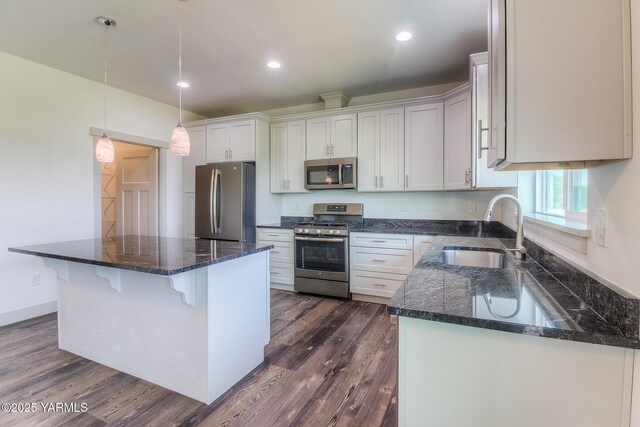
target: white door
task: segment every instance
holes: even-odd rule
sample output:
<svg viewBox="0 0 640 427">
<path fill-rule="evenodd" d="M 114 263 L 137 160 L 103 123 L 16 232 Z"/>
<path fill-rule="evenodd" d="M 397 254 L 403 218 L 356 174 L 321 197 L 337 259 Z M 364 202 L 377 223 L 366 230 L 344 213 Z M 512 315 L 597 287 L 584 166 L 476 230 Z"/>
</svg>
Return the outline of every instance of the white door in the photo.
<svg viewBox="0 0 640 427">
<path fill-rule="evenodd" d="M 228 124 L 207 125 L 206 150 L 206 163 L 216 163 L 228 161 L 229 156 L 228 151 L 229 149 L 230 129 Z"/>
<path fill-rule="evenodd" d="M 348 114 L 346 115 L 335 116 L 331 117 L 331 125 L 330 148 L 329 152 L 331 158 L 356 157 L 357 155 L 357 114 Z"/>
<path fill-rule="evenodd" d="M 287 161 L 288 175 L 287 190 L 290 192 L 304 192 L 304 183 L 305 173 L 304 169 L 305 151 L 306 140 L 305 135 L 305 120 L 295 121 L 287 123 Z"/>
<path fill-rule="evenodd" d="M 357 171 L 358 175 L 357 190 L 361 192 L 370 191 L 378 191 L 379 158 L 380 134 L 379 128 L 380 116 L 380 111 L 373 111 L 358 114 L 358 150 Z"/>
<path fill-rule="evenodd" d="M 158 204 L 157 200 L 158 188 L 158 156 L 157 149 L 117 143 L 116 148 L 116 157 L 117 219 L 117 235 L 137 235 L 156 236 L 158 223 Z"/>
<path fill-rule="evenodd" d="M 404 108 L 392 109 L 380 111 L 380 149 L 379 160 L 380 174 L 379 189 L 382 191 L 403 191 L 405 187 L 405 157 L 404 148 L 405 144 L 404 131 L 405 122 L 404 119 Z"/>
<path fill-rule="evenodd" d="M 330 118 L 324 118 L 310 119 L 306 120 L 306 160 L 325 159 L 330 157 L 329 147 L 330 141 Z"/>
<path fill-rule="evenodd" d="M 249 120 L 233 123 L 230 126 L 229 160 L 233 161 L 256 161 L 255 150 L 255 120 Z"/>
<path fill-rule="evenodd" d="M 405 108 L 405 172 L 408 176 L 408 184 L 405 188 L 406 191 L 435 191 L 443 189 L 443 103 L 433 103 Z"/>
<path fill-rule="evenodd" d="M 470 90 L 446 100 L 444 104 L 444 190 L 467 189 L 471 187 L 471 164 L 472 150 L 471 95 Z"/>
<path fill-rule="evenodd" d="M 273 193 L 279 193 L 286 192 L 287 166 L 287 146 L 286 133 L 287 123 L 276 123 L 271 125 L 270 152 L 270 191 Z"/>
</svg>

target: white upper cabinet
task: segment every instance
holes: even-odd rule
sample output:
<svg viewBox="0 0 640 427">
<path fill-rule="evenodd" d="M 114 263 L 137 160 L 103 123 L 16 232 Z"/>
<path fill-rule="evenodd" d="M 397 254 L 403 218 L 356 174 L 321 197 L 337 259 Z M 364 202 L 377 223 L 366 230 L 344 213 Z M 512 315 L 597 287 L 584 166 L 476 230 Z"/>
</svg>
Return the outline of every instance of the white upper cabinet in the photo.
<svg viewBox="0 0 640 427">
<path fill-rule="evenodd" d="M 444 105 L 444 190 L 470 189 L 472 184 L 472 163 L 471 92 L 470 88 L 463 92 L 445 100 Z"/>
<path fill-rule="evenodd" d="M 190 193 L 195 191 L 195 166 L 206 164 L 205 155 L 206 127 L 204 126 L 199 126 L 195 127 L 190 127 L 186 129 L 189 135 L 190 141 L 190 154 L 182 158 L 183 166 L 182 170 L 183 176 L 183 192 Z"/>
<path fill-rule="evenodd" d="M 357 132 L 358 138 L 358 191 L 403 191 L 405 178 L 404 169 L 404 108 L 396 108 L 379 111 L 375 111 L 358 114 L 358 128 Z"/>
<path fill-rule="evenodd" d="M 332 116 L 331 119 L 331 126 L 330 131 L 331 135 L 330 148 L 330 157 L 335 157 L 339 158 L 346 157 L 357 157 L 357 114 L 344 114 L 346 115 Z"/>
<path fill-rule="evenodd" d="M 443 189 L 443 102 L 436 102 L 427 104 L 405 108 L 405 191 L 430 191 Z"/>
<path fill-rule="evenodd" d="M 489 93 L 488 56 L 486 52 L 471 55 L 472 108 L 472 138 L 473 188 L 477 189 L 486 188 L 504 188 L 517 186 L 517 172 L 495 170 L 487 166 L 489 132 Z"/>
<path fill-rule="evenodd" d="M 591 166 L 632 156 L 630 0 L 603 0 L 586 2 L 582 0 L 490 0 L 490 40 L 491 142 L 489 151 L 491 164 L 499 164 L 497 168 L 518 169 L 568 168 Z"/>
<path fill-rule="evenodd" d="M 305 128 L 305 120 L 271 124 L 270 170 L 271 174 L 271 182 L 270 187 L 272 193 L 285 193 L 304 192 Z"/>
<path fill-rule="evenodd" d="M 337 116 L 309 119 L 306 122 L 306 160 L 333 158 L 336 157 L 353 157 L 357 156 L 357 114 L 346 114 Z"/>
<path fill-rule="evenodd" d="M 246 120 L 235 122 L 207 125 L 206 156 L 206 163 L 214 163 L 236 161 L 255 161 L 255 143 L 256 137 L 255 120 Z"/>
</svg>

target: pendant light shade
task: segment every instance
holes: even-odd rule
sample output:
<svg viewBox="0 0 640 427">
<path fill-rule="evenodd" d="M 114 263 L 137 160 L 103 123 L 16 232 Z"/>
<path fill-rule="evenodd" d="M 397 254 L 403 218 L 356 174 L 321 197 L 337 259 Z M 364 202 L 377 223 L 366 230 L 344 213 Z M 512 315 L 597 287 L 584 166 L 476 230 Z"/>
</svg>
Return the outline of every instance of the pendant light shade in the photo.
<svg viewBox="0 0 640 427">
<path fill-rule="evenodd" d="M 104 130 L 103 134 L 96 144 L 95 151 L 97 162 L 109 163 L 114 161 L 115 153 L 114 146 L 107 134 L 107 69 L 108 35 L 108 28 L 116 26 L 116 22 L 113 19 L 101 16 L 96 18 L 96 21 L 105 28 L 104 35 Z"/>
<path fill-rule="evenodd" d="M 181 70 L 182 68 L 182 7 L 180 4 L 179 9 L 179 54 L 178 58 L 179 74 L 179 80 L 178 84 L 179 92 L 179 121 L 175 129 L 173 130 L 170 143 L 172 153 L 178 156 L 188 156 L 190 152 L 190 139 L 187 131 L 182 124 L 182 88 L 185 87 L 182 78 Z"/>
<path fill-rule="evenodd" d="M 180 121 L 173 131 L 171 138 L 171 149 L 172 153 L 178 156 L 188 156 L 190 152 L 190 141 L 189 136 L 187 130 L 183 126 Z"/>
<path fill-rule="evenodd" d="M 114 145 L 108 136 L 105 131 L 96 144 L 96 158 L 98 162 L 109 163 L 114 161 L 114 154 L 115 156 Z"/>
</svg>

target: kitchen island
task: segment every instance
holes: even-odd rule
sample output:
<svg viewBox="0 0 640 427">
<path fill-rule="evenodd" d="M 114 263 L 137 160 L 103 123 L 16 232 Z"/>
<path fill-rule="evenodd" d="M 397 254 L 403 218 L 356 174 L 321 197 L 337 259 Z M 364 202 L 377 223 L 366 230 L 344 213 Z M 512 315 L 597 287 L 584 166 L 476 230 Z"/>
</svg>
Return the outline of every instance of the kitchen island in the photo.
<svg viewBox="0 0 640 427">
<path fill-rule="evenodd" d="M 10 251 L 42 257 L 45 265 L 55 270 L 58 276 L 58 335 L 60 348 L 121 371 L 149 381 L 207 404 L 212 402 L 264 360 L 264 347 L 270 340 L 269 246 L 225 241 L 137 236 L 121 236 L 113 240 L 92 239 L 9 248 Z"/>
<path fill-rule="evenodd" d="M 504 253 L 504 249 L 515 247 L 512 239 L 440 236 L 436 238 L 390 301 L 386 311 L 398 317 L 398 426 L 429 425 L 446 425 L 483 427 L 534 426 L 591 427 L 630 425 L 632 386 L 634 379 L 634 351 L 640 349 L 638 330 L 638 300 L 602 286 L 577 272 L 571 272 L 560 267 L 560 261 L 528 243 L 529 252 L 536 256 L 521 261 L 508 254 L 503 268 L 487 268 L 445 263 L 443 251 L 456 249 Z"/>
</svg>

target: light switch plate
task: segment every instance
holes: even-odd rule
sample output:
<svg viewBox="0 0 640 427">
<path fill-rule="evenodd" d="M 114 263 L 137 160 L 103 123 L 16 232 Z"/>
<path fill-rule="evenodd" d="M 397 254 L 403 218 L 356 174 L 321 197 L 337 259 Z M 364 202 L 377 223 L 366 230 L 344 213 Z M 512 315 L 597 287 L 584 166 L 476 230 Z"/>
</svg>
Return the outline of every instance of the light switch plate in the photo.
<svg viewBox="0 0 640 427">
<path fill-rule="evenodd" d="M 596 211 L 595 244 L 605 247 L 607 247 L 608 243 L 608 213 L 606 208 L 597 208 Z"/>
</svg>

